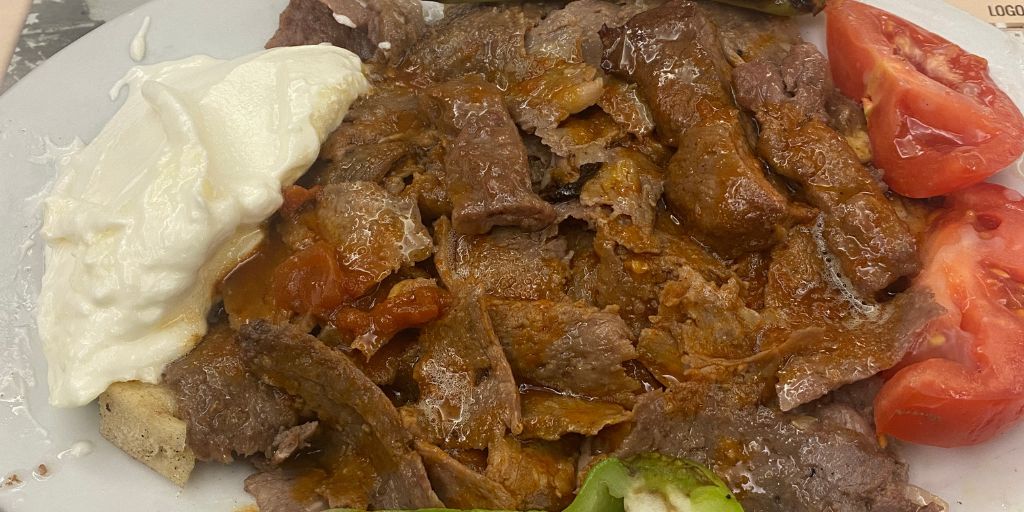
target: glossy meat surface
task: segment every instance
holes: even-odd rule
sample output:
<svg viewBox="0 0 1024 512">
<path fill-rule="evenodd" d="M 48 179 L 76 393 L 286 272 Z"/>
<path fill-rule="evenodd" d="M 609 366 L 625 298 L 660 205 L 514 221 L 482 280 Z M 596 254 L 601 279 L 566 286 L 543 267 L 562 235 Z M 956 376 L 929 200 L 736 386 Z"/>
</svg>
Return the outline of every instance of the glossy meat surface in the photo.
<svg viewBox="0 0 1024 512">
<path fill-rule="evenodd" d="M 769 181 L 761 164 L 753 155 L 730 92 L 731 68 L 722 50 L 715 25 L 693 2 L 675 0 L 632 17 L 622 28 L 601 30 L 605 51 L 602 67 L 610 72 L 637 84 L 640 93 L 651 107 L 658 136 L 664 143 L 680 148 L 668 168 L 666 176 L 666 201 L 676 214 L 707 243 L 723 253 L 731 255 L 769 247 L 779 239 L 779 231 L 791 223 L 792 213 L 785 195 Z"/>
<path fill-rule="evenodd" d="M 879 183 L 861 163 L 840 135 L 818 119 L 806 117 L 790 104 L 774 104 L 763 107 L 758 113 L 761 129 L 758 151 L 775 171 L 799 184 L 808 202 L 820 210 L 823 217 L 823 236 L 830 252 L 834 255 L 845 276 L 860 294 L 870 297 L 901 277 L 916 274 L 920 267 L 915 237 L 885 195 Z"/>
<path fill-rule="evenodd" d="M 485 305 L 495 332 L 518 382 L 547 388 L 573 395 L 630 403 L 641 385 L 627 375 L 622 363 L 636 358 L 628 328 L 617 314 L 562 302 L 487 300 Z"/>
<path fill-rule="evenodd" d="M 615 454 L 625 456 L 652 451 L 707 463 L 727 479 L 746 510 L 818 511 L 822 510 L 916 512 L 928 509 L 913 502 L 905 495 L 908 487 L 906 466 L 891 454 L 880 449 L 874 439 L 825 420 L 782 413 L 769 407 L 754 404 L 734 390 L 697 383 L 685 383 L 663 392 L 650 392 L 636 408 L 636 426 Z"/>
<path fill-rule="evenodd" d="M 538 230 L 550 224 L 556 216 L 553 209 L 532 191 L 526 149 L 506 108 L 499 89 L 486 81 L 470 80 L 446 83 L 431 88 L 428 93 L 429 109 L 436 125 L 446 136 L 445 179 L 448 196 L 452 203 L 452 224 L 456 232 L 464 234 L 484 234 L 495 226 L 517 226 L 527 230 Z"/>
<path fill-rule="evenodd" d="M 432 491 L 420 458 L 410 447 L 410 437 L 402 426 L 398 413 L 383 392 L 342 354 L 334 351 L 300 330 L 290 326 L 273 326 L 263 321 L 245 325 L 239 333 L 242 355 L 247 363 L 262 380 L 300 398 L 325 424 L 343 434 L 344 443 L 333 445 L 346 452 L 359 452 L 355 456 L 364 458 L 373 473 L 372 484 L 365 489 L 367 504 L 382 508 L 421 508 L 441 504 Z M 342 506 L 359 506 L 346 501 Z M 328 491 L 328 502 L 333 501 Z"/>
<path fill-rule="evenodd" d="M 522 429 L 519 396 L 510 366 L 502 350 L 484 306 L 479 299 L 468 297 L 453 306 L 444 317 L 426 327 L 420 337 L 423 352 L 414 370 L 414 377 L 419 385 L 420 399 L 412 410 L 418 427 L 429 441 L 444 447 L 482 449 L 504 437 L 506 430 L 518 434 Z"/>
<path fill-rule="evenodd" d="M 932 206 L 886 192 L 869 160 L 861 105 L 835 91 L 824 56 L 798 36 L 798 22 L 710 1 L 594 0 L 448 4 L 443 18 L 401 25 L 412 0 L 293 2 L 283 14 L 276 45 L 322 40 L 361 52 L 372 87 L 328 138 L 307 174 L 283 192 L 285 203 L 269 224 L 269 241 L 223 284 L 224 308 L 239 340 L 215 332 L 179 365 L 180 397 L 225 413 L 188 419 L 189 436 L 204 439 L 215 461 L 251 454 L 258 471 L 245 485 L 265 510 L 435 508 L 563 511 L 589 468 L 605 457 L 654 452 L 707 462 L 730 486 L 747 510 L 937 512 L 907 480 L 907 469 L 876 437 L 869 419 L 880 373 L 899 363 L 918 329 L 940 311 L 928 293 L 904 285 L 916 273 L 917 239 L 927 228 Z M 396 40 L 378 47 L 385 32 Z"/>
<path fill-rule="evenodd" d="M 164 381 L 176 394 L 180 413 L 187 424 L 187 443 L 199 459 L 229 463 L 236 455 L 242 457 L 263 453 L 269 458 L 274 451 L 276 436 L 299 423 L 297 405 L 292 397 L 260 381 L 245 365 L 235 332 L 226 324 L 215 325 L 193 351 L 170 365 L 165 369 Z"/>
</svg>

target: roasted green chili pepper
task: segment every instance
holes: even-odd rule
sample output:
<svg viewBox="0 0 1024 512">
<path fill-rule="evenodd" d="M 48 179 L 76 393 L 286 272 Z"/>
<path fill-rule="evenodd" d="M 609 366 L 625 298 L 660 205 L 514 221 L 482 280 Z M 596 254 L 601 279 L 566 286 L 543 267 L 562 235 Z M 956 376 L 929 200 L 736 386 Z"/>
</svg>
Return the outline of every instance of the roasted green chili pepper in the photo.
<svg viewBox="0 0 1024 512">
<path fill-rule="evenodd" d="M 623 460 L 613 458 L 605 459 L 591 468 L 575 499 L 563 512 L 635 512 L 744 512 L 741 506 L 725 484 L 707 468 L 695 462 L 653 454 L 645 454 Z M 414 512 L 459 512 L 453 509 L 422 509 Z M 329 512 L 359 512 L 351 509 L 337 509 Z M 473 510 L 465 512 L 498 512 Z"/>
</svg>

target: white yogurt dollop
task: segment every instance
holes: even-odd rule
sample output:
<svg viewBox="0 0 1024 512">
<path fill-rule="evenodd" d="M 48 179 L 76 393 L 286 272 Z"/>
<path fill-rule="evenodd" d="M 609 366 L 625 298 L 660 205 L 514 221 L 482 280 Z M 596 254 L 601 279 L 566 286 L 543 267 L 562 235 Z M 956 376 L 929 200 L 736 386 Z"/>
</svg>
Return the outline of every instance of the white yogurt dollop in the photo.
<svg viewBox="0 0 1024 512">
<path fill-rule="evenodd" d="M 90 402 L 114 382 L 133 380 L 157 383 L 165 365 L 186 353 L 207 332 L 206 317 L 218 281 L 253 250 L 263 236 L 259 225 L 282 205 L 281 186 L 293 183 L 313 162 L 325 137 L 339 125 L 352 102 L 369 88 L 356 55 L 328 45 L 272 49 L 227 62 L 203 56 L 133 69 L 124 80 L 130 91 L 124 105 L 95 139 L 63 166 L 46 207 L 42 232 L 47 241 L 46 268 L 39 300 L 38 326 L 49 368 L 50 403 L 56 406 L 78 406 Z"/>
</svg>

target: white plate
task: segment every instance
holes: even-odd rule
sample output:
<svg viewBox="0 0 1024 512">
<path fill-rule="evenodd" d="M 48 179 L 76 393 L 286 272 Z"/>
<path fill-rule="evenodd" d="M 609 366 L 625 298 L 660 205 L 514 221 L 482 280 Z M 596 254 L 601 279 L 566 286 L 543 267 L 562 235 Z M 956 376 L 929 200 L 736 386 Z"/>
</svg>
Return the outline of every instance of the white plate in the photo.
<svg viewBox="0 0 1024 512">
<path fill-rule="evenodd" d="M 36 235 L 40 224 L 39 201 L 54 175 L 53 165 L 37 157 L 46 153 L 44 136 L 57 145 L 67 145 L 76 137 L 89 141 L 118 107 L 107 96 L 110 86 L 132 66 L 127 47 L 146 16 L 152 17 L 146 63 L 204 53 L 227 59 L 260 49 L 273 32 L 285 0 L 157 0 L 103 26 L 62 51 L 0 97 L 0 200 L 7 212 L 0 227 L 0 242 L 10 249 L 0 253 L 0 478 L 16 472 L 25 483 L 17 488 L 0 490 L 0 512 L 64 511 L 84 512 L 118 510 L 163 511 L 176 510 L 231 511 L 252 502 L 241 488 L 247 468 L 202 464 L 182 491 L 110 445 L 98 435 L 98 414 L 94 405 L 70 410 L 50 408 L 46 402 L 45 364 L 34 332 L 34 302 L 42 272 L 42 251 Z M 902 447 L 911 464 L 913 481 L 947 499 L 955 511 L 1024 511 L 1024 428 L 1018 428 L 994 441 L 974 448 L 952 450 L 918 447 Z M 877 4 L 937 32 L 990 60 L 993 75 L 1020 105 L 1024 105 L 1024 48 L 985 24 L 937 0 L 873 0 Z M 1016 169 L 1003 173 L 998 180 L 1024 192 L 1024 176 Z M 821 42 L 821 19 L 806 23 L 809 39 Z M 33 468 L 45 463 L 51 472 L 46 478 L 33 477 Z M 67 451 L 90 444 L 92 453 L 78 457 Z"/>
</svg>

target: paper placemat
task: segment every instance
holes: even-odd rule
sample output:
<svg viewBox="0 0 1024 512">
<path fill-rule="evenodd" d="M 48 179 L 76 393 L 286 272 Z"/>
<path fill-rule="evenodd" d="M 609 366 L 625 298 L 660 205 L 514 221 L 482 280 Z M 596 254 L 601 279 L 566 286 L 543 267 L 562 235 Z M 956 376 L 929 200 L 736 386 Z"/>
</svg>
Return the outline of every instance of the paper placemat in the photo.
<svg viewBox="0 0 1024 512">
<path fill-rule="evenodd" d="M 988 22 L 1001 29 L 1024 44 L 1024 1 L 1016 0 L 1003 0 L 999 1 L 987 0 L 946 0 L 951 4 L 978 17 L 984 21 Z"/>
</svg>

